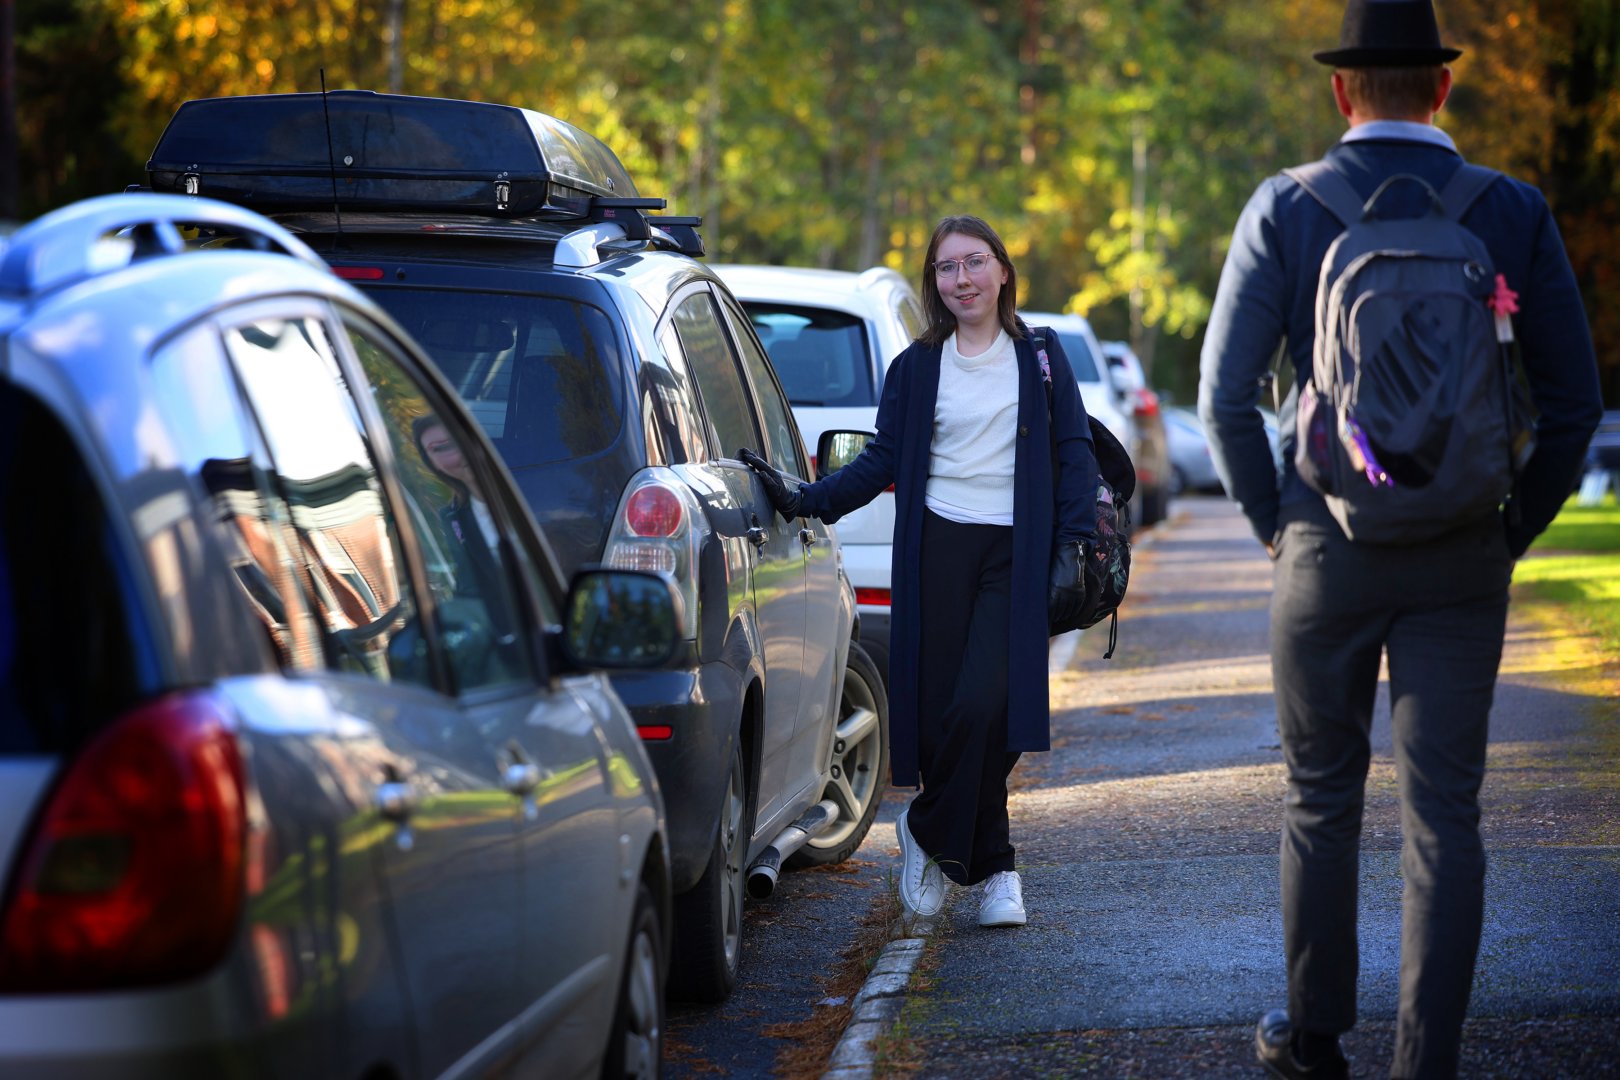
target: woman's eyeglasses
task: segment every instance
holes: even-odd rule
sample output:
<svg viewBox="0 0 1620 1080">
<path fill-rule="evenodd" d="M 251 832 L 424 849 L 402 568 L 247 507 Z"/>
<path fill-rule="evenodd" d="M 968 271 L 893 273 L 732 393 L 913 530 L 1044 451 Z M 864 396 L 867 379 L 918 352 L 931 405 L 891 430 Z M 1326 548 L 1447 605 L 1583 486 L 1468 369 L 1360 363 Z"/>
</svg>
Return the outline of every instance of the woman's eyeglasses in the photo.
<svg viewBox="0 0 1620 1080">
<path fill-rule="evenodd" d="M 977 252 L 960 259 L 949 259 L 936 261 L 932 266 L 939 277 L 953 277 L 957 275 L 959 268 L 965 267 L 969 275 L 976 275 L 985 269 L 996 257 L 988 253 Z"/>
</svg>

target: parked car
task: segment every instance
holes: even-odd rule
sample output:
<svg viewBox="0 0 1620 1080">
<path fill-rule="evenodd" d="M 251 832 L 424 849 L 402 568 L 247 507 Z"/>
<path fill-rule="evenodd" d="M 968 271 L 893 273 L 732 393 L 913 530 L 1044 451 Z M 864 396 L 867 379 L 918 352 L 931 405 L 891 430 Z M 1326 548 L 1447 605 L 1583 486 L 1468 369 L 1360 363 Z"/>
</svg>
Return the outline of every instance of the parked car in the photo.
<svg viewBox="0 0 1620 1080">
<path fill-rule="evenodd" d="M 734 455 L 742 447 L 758 448 L 780 471 L 804 479 L 811 471 L 789 404 L 744 311 L 716 275 L 693 257 L 703 252 L 698 219 L 654 215 L 664 200 L 643 198 L 613 151 L 590 135 L 544 114 L 502 105 L 348 91 L 196 100 L 180 106 L 147 166 L 152 187 L 214 195 L 270 212 L 421 341 L 505 461 L 566 570 L 593 564 L 656 570 L 674 581 L 680 595 L 681 654 L 671 669 L 614 676 L 659 778 L 667 805 L 676 918 L 672 991 L 699 1000 L 722 1000 L 738 977 L 745 885 L 768 894 L 780 861 L 841 862 L 858 847 L 877 811 L 887 775 L 886 696 L 871 663 L 856 642 L 855 603 L 834 530 L 814 520 L 782 521 L 755 474 Z"/>
<path fill-rule="evenodd" d="M 1130 411 L 1125 408 L 1108 372 L 1101 346 L 1085 316 L 1042 312 L 1024 312 L 1020 315 L 1030 326 L 1049 326 L 1057 336 L 1074 371 L 1087 413 L 1101 421 L 1131 454 L 1135 465 L 1135 421 Z M 1144 524 L 1142 486 L 1139 482 L 1131 501 L 1131 521 L 1136 525 Z"/>
<path fill-rule="evenodd" d="M 1127 342 L 1105 341 L 1101 345 L 1114 387 L 1122 406 L 1134 418 L 1133 441 L 1128 447 L 1135 465 L 1145 524 L 1157 523 L 1167 516 L 1171 486 L 1169 450 L 1158 394 L 1149 386 L 1141 362 Z"/>
<path fill-rule="evenodd" d="M 121 194 L 72 205 L 16 232 L 0 263 L 0 1073 L 9 1079 L 81 1077 L 650 1076 L 660 1053 L 663 981 L 671 928 L 667 832 L 656 777 L 622 704 L 596 668 L 659 665 L 677 650 L 678 598 L 667 580 L 641 571 L 586 569 L 565 580 L 491 446 L 419 349 L 382 310 L 332 275 L 305 244 L 256 214 L 209 200 Z M 454 486 L 418 455 L 411 432 L 424 425 L 456 460 Z M 181 239 L 192 230 L 259 250 L 195 248 Z"/>
<path fill-rule="evenodd" d="M 1188 407 L 1170 406 L 1162 409 L 1171 463 L 1171 494 L 1176 495 L 1206 492 L 1220 492 L 1224 490 L 1214 465 L 1208 440 L 1196 411 Z"/>
<path fill-rule="evenodd" d="M 743 305 L 786 391 L 799 427 L 809 445 L 814 446 L 824 430 L 873 430 L 884 376 L 890 362 L 924 332 L 925 324 L 921 303 L 912 287 L 899 273 L 881 266 L 859 272 L 771 266 L 717 265 L 713 268 Z M 889 655 L 890 581 L 894 509 L 893 494 L 886 492 L 864 507 L 841 518 L 837 527 L 848 575 L 854 587 L 860 615 L 861 643 L 887 684 Z"/>
</svg>

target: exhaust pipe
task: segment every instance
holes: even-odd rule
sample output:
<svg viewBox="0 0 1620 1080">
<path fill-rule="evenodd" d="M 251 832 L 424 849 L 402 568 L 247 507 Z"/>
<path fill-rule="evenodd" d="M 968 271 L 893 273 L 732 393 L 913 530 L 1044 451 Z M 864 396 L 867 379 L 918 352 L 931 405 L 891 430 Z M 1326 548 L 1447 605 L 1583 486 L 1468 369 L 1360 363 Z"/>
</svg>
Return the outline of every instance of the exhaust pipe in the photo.
<svg viewBox="0 0 1620 1080">
<path fill-rule="evenodd" d="M 768 898 L 773 892 L 778 879 L 782 862 L 792 855 L 808 840 L 824 830 L 836 820 L 839 812 L 837 804 L 829 798 L 816 804 L 783 830 L 748 870 L 746 885 L 748 895 L 755 900 Z"/>
</svg>

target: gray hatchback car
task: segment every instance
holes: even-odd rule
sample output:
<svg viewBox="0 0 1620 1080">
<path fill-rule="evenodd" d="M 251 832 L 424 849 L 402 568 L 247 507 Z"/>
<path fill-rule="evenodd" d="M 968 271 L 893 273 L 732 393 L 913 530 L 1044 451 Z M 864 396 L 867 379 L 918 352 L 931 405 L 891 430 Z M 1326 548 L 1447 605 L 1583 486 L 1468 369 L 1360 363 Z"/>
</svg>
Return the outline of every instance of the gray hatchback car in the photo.
<svg viewBox="0 0 1620 1080">
<path fill-rule="evenodd" d="M 675 652 L 680 597 L 660 575 L 584 568 L 567 584 L 485 436 L 416 345 L 291 234 L 252 212 L 201 199 L 126 194 L 75 205 L 19 230 L 0 256 L 0 1076 L 17 1078 L 323 1076 L 369 1080 L 440 1075 L 651 1076 L 658 1070 L 671 909 L 665 815 L 650 763 L 625 709 L 597 668 L 659 666 Z"/>
</svg>

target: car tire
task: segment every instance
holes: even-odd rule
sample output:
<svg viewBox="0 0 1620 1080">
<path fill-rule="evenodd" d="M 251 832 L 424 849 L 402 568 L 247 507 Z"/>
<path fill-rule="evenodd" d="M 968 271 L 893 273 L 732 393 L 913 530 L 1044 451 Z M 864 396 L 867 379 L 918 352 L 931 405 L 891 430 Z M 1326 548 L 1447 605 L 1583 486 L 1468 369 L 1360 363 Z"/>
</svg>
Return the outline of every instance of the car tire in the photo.
<svg viewBox="0 0 1620 1080">
<path fill-rule="evenodd" d="M 653 894 L 643 881 L 638 888 L 616 1008 L 602 1073 L 603 1080 L 654 1080 L 659 1074 L 665 1024 L 663 971 L 661 965 L 663 938 Z"/>
<path fill-rule="evenodd" d="M 1188 487 L 1186 473 L 1180 466 L 1172 467 L 1169 489 L 1169 494 L 1174 497 L 1188 494 Z"/>
<path fill-rule="evenodd" d="M 830 865 L 847 860 L 860 846 L 872 825 L 888 784 L 889 730 L 887 697 L 877 667 L 859 643 L 851 642 L 839 707 L 832 762 L 833 771 L 821 798 L 830 798 L 841 807 L 839 817 L 826 830 L 809 840 L 789 859 L 788 866 Z"/>
<path fill-rule="evenodd" d="M 670 983 L 672 995 L 684 1000 L 705 1003 L 719 1003 L 727 999 L 735 986 L 740 961 L 745 878 L 744 867 L 751 828 L 747 782 L 740 738 L 734 742 L 731 767 L 708 865 L 695 887 L 675 897 L 674 961 Z"/>
</svg>

